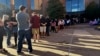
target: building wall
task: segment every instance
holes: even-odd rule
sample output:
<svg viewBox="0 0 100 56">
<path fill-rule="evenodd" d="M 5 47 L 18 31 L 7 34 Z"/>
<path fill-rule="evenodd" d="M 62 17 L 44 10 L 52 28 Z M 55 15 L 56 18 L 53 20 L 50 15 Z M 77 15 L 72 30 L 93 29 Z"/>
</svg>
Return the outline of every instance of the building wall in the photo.
<svg viewBox="0 0 100 56">
<path fill-rule="evenodd" d="M 44 13 L 45 14 L 48 3 L 48 0 L 34 0 L 33 5 L 34 3 L 34 10 L 41 10 L 43 14 Z M 99 0 L 84 0 L 85 6 L 86 8 L 87 6 L 90 2 L 94 1 L 98 3 L 99 3 Z M 27 7 L 30 9 L 27 11 L 30 11 L 32 5 L 29 4 L 33 3 L 29 0 L 27 0 Z M 13 6 L 15 5 L 14 0 L 11 0 L 11 8 L 12 10 L 16 7 Z M 66 6 L 66 0 L 60 0 L 63 5 Z"/>
<path fill-rule="evenodd" d="M 14 0 L 10 0 L 11 4 L 9 5 L 11 5 L 11 9 L 14 10 L 15 7 L 14 6 L 15 2 L 14 4 Z"/>
<path fill-rule="evenodd" d="M 42 0 L 34 0 L 34 10 L 40 10 L 41 8 Z"/>
</svg>

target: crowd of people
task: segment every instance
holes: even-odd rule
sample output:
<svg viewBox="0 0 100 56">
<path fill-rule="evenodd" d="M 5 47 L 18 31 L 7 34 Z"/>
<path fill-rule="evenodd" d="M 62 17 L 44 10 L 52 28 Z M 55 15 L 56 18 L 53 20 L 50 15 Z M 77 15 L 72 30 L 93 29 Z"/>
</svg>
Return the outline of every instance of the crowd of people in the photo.
<svg viewBox="0 0 100 56">
<path fill-rule="evenodd" d="M 90 20 L 89 25 L 100 25 L 100 18 L 95 18 L 94 20 Z"/>
<path fill-rule="evenodd" d="M 8 52 L 7 50 L 3 48 L 3 39 L 4 33 L 2 33 L 5 29 L 6 34 L 7 42 L 6 40 L 7 45 L 7 49 L 8 48 L 16 47 L 17 48 L 17 52 L 18 54 L 22 54 L 23 52 L 22 53 L 23 41 L 24 43 L 26 38 L 26 40 L 28 45 L 28 49 L 29 53 L 32 53 L 33 52 L 32 43 L 31 39 L 33 38 L 33 42 L 36 43 L 40 42 L 41 37 L 42 38 L 46 38 L 44 37 L 50 36 L 50 32 L 52 32 L 57 33 L 61 28 L 61 30 L 64 29 L 65 24 L 65 20 L 63 19 L 58 18 L 60 19 L 50 19 L 50 17 L 48 16 L 44 17 L 46 16 L 40 15 L 36 12 L 32 12 L 30 17 L 30 15 L 27 15 L 29 14 L 25 11 L 27 11 L 27 8 L 24 6 L 20 6 L 19 8 L 19 12 L 16 13 L 15 9 L 14 11 L 13 9 L 12 14 L 11 18 L 10 16 L 6 14 L 5 13 L 1 19 L 0 17 L 0 52 L 6 53 Z M 11 40 L 12 34 L 14 37 L 14 43 L 16 44 L 12 44 Z"/>
<path fill-rule="evenodd" d="M 16 12 L 14 9 L 12 12 L 12 16 L 10 17 L 9 15 L 5 14 L 4 14 L 2 18 L 0 18 L 0 52 L 7 53 L 7 50 L 3 48 L 3 39 L 4 33 L 1 33 L 2 32 L 5 30 L 7 39 L 6 44 L 7 42 L 7 47 L 10 48 L 15 47 L 17 48 L 17 52 L 18 54 L 22 54 L 23 53 L 22 50 L 23 44 L 25 41 L 26 40 L 28 45 L 28 49 L 29 53 L 32 53 L 33 52 L 32 43 L 31 39 L 33 39 L 33 43 L 39 43 L 41 38 L 46 38 L 44 37 L 50 36 L 50 32 L 58 33 L 59 31 L 64 29 L 65 28 L 67 27 L 65 26 L 70 26 L 71 24 L 75 24 L 79 23 L 79 19 L 75 17 L 76 18 L 72 17 L 74 18 L 52 18 L 52 20 L 49 16 L 45 16 L 38 14 L 40 13 L 34 12 L 32 12 L 30 16 L 27 12 L 26 13 L 27 9 L 25 6 L 19 6 L 19 12 Z M 14 43 L 16 44 L 12 44 L 11 42 L 11 38 L 13 34 L 14 38 Z"/>
</svg>

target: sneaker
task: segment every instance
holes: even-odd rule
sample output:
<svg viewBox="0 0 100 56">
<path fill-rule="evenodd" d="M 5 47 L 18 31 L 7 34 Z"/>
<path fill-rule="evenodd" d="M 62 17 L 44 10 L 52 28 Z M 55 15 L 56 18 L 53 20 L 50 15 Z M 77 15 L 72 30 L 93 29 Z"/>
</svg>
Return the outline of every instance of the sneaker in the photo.
<svg viewBox="0 0 100 56">
<path fill-rule="evenodd" d="M 23 55 L 25 53 L 21 52 L 17 52 L 18 55 Z"/>
<path fill-rule="evenodd" d="M 29 54 L 33 54 L 33 51 L 29 51 Z"/>
<path fill-rule="evenodd" d="M 0 52 L 1 53 L 7 53 L 9 52 L 5 49 L 1 49 Z"/>
<path fill-rule="evenodd" d="M 33 48 L 32 50 L 28 50 L 28 51 L 31 55 L 33 52 Z"/>
</svg>

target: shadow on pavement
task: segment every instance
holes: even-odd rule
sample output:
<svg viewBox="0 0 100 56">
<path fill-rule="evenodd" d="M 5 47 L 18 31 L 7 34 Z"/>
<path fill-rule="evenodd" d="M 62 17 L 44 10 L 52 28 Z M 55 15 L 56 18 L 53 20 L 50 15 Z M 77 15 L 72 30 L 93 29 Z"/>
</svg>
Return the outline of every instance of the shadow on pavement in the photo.
<svg viewBox="0 0 100 56">
<path fill-rule="evenodd" d="M 0 53 L 1 54 L 8 56 L 15 56 L 13 55 L 8 52 L 9 53 Z"/>
</svg>

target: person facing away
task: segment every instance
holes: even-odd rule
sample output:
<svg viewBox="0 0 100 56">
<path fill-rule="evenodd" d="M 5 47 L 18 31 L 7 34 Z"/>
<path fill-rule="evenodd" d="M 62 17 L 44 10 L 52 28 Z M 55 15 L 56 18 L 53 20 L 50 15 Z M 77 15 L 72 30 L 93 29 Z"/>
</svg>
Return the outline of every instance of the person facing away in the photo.
<svg viewBox="0 0 100 56">
<path fill-rule="evenodd" d="M 32 31 L 34 42 L 39 42 L 40 35 L 39 34 L 40 22 L 40 18 L 37 14 L 36 12 L 32 12 L 32 16 L 30 21 L 32 25 L 31 28 L 32 26 Z"/>
<path fill-rule="evenodd" d="M 16 15 L 16 19 L 18 24 L 18 43 L 17 52 L 19 55 L 24 53 L 22 51 L 22 46 L 24 38 L 26 38 L 28 45 L 28 49 L 29 53 L 32 53 L 33 49 L 32 51 L 31 37 L 30 32 L 31 34 L 30 29 L 30 25 L 29 27 L 30 23 L 30 21 L 29 23 L 30 19 L 29 15 L 26 13 L 26 9 L 27 10 L 25 6 L 21 6 L 19 7 L 19 11 Z"/>
</svg>

